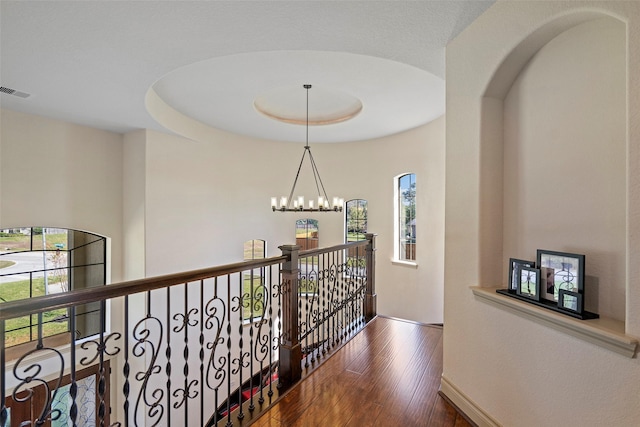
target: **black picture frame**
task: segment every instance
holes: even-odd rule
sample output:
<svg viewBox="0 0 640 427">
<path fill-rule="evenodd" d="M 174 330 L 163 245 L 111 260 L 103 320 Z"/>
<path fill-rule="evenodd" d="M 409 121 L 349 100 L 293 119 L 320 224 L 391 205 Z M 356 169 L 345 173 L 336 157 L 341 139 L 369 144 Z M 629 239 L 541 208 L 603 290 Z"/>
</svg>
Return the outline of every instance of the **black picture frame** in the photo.
<svg viewBox="0 0 640 427">
<path fill-rule="evenodd" d="M 564 289 L 560 289 L 558 293 L 558 308 L 575 313 L 583 314 L 584 310 L 584 302 L 583 295 L 577 292 L 568 291 Z"/>
<path fill-rule="evenodd" d="M 508 266 L 508 275 L 507 288 L 510 293 L 517 293 L 518 284 L 519 282 L 518 278 L 520 273 L 519 272 L 519 266 L 525 266 L 535 268 L 536 264 L 535 261 L 531 261 L 514 258 L 510 258 Z"/>
<path fill-rule="evenodd" d="M 540 275 L 541 277 L 540 269 L 536 268 L 520 265 L 516 268 L 519 270 L 519 279 L 516 292 L 519 296 L 536 301 L 540 301 Z"/>
<path fill-rule="evenodd" d="M 557 303 L 559 295 L 559 290 L 563 289 L 567 291 L 583 294 L 584 288 L 585 255 L 570 253 L 545 250 L 538 249 L 536 260 L 537 266 L 541 271 L 541 296 L 543 299 Z"/>
</svg>

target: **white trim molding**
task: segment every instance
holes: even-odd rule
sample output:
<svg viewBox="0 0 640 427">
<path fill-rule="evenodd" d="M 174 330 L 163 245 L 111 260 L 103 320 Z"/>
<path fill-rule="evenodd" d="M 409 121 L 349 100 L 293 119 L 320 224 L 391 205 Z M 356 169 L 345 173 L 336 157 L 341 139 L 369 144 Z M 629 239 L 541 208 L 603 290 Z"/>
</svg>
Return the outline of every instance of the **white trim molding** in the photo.
<svg viewBox="0 0 640 427">
<path fill-rule="evenodd" d="M 444 394 L 454 405 L 479 427 L 501 427 L 502 425 L 488 414 L 458 388 L 449 380 L 443 374 L 441 378 L 441 383 L 440 392 Z"/>
<path fill-rule="evenodd" d="M 602 317 L 598 319 L 580 320 L 523 302 L 497 293 L 495 288 L 487 288 L 474 286 L 470 288 L 478 300 L 549 327 L 602 347 L 630 358 L 635 357 L 638 345 L 638 340 L 632 336 L 626 335 L 624 322 Z"/>
</svg>

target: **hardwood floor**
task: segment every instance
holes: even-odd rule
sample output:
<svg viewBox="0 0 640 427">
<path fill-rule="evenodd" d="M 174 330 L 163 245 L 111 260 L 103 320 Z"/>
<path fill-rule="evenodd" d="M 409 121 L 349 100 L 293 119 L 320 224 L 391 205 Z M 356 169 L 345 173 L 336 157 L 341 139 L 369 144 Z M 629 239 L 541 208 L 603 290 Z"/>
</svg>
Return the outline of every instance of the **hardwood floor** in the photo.
<svg viewBox="0 0 640 427">
<path fill-rule="evenodd" d="M 442 328 L 435 326 L 427 326 L 378 316 L 367 327 L 290 391 L 268 411 L 253 423 L 253 427 L 304 427 L 321 426 L 325 427 L 342 426 L 356 427 L 371 426 L 389 427 L 396 426 L 448 426 L 463 427 L 471 425 L 450 405 L 438 395 L 442 365 Z"/>
</svg>

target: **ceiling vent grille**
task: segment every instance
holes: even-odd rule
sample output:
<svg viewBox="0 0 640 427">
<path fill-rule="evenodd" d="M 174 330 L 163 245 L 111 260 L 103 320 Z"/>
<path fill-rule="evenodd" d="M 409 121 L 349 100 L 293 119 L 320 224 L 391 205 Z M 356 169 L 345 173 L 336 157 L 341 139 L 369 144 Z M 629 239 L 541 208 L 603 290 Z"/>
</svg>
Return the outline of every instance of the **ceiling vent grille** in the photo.
<svg viewBox="0 0 640 427">
<path fill-rule="evenodd" d="M 32 95 L 28 93 L 23 92 L 13 89 L 2 86 L 0 86 L 0 93 L 4 93 L 10 95 L 16 96 L 22 98 L 27 98 Z"/>
</svg>

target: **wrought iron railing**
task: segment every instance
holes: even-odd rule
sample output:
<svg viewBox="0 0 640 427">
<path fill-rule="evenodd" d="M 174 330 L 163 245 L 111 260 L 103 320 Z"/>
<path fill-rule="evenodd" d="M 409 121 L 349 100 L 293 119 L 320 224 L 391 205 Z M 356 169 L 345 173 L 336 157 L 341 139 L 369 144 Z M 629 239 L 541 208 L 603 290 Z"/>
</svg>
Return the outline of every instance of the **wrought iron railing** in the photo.
<svg viewBox="0 0 640 427">
<path fill-rule="evenodd" d="M 375 258 L 374 235 L 367 235 L 367 240 L 329 248 L 300 252 L 298 246 L 281 246 L 282 256 L 74 291 L 0 304 L 0 365 L 1 391 L 0 426 L 42 425 L 159 426 L 227 426 L 247 424 L 276 401 L 281 392 L 299 380 L 304 373 L 375 316 Z M 16 358 L 9 358 L 5 344 L 6 322 L 13 318 L 32 314 L 37 317 L 39 326 L 36 340 L 19 348 Z M 53 309 L 67 309 L 70 325 L 67 344 L 55 348 L 42 335 L 42 314 Z M 90 303 L 99 305 L 100 334 L 81 339 L 76 332 L 76 312 Z"/>
<path fill-rule="evenodd" d="M 312 250 L 301 252 L 299 260 L 300 294 L 298 301 L 299 310 L 298 333 L 303 355 L 309 355 L 305 360 L 305 368 L 322 358 L 326 353 L 363 326 L 365 319 L 362 311 L 366 290 L 366 255 L 364 246 L 344 246 L 330 251 L 322 250 Z"/>
</svg>

